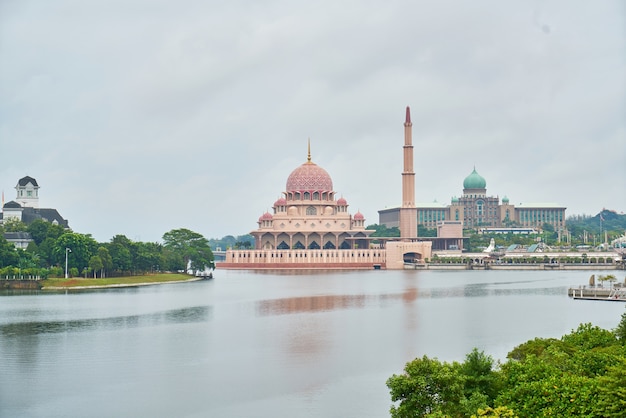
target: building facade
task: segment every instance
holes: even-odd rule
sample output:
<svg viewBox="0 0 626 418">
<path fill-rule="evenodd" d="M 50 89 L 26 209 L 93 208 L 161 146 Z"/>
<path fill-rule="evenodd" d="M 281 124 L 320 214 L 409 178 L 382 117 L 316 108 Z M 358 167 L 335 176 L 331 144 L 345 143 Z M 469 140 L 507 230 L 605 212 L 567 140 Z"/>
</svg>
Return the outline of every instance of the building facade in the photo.
<svg viewBox="0 0 626 418">
<path fill-rule="evenodd" d="M 37 181 L 31 177 L 27 176 L 18 180 L 16 187 L 16 199 L 6 203 L 2 202 L 2 212 L 0 215 L 0 223 L 13 219 L 29 224 L 36 220 L 42 220 L 62 226 L 69 229 L 68 221 L 62 217 L 56 209 L 39 207 L 39 187 Z"/>
<path fill-rule="evenodd" d="M 549 203 L 512 205 L 506 196 L 500 201 L 499 197 L 487 195 L 486 181 L 475 169 L 463 180 L 463 192 L 461 196 L 452 198 L 450 204 L 446 205 L 435 202 L 430 204 L 426 203 L 417 203 L 417 223 L 428 228 L 437 228 L 438 223 L 444 221 L 461 221 L 464 229 L 478 229 L 482 227 L 517 227 L 542 229 L 545 224 L 550 224 L 556 231 L 565 229 L 565 207 L 557 204 Z M 379 224 L 389 227 L 399 226 L 401 208 L 395 207 L 379 210 Z"/>
</svg>

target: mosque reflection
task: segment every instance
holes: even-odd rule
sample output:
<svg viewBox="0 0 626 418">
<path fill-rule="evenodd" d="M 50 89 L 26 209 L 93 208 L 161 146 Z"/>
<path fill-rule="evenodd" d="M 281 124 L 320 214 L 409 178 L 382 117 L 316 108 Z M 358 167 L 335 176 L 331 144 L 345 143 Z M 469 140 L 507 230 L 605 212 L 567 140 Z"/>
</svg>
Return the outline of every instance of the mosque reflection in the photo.
<svg viewBox="0 0 626 418">
<path fill-rule="evenodd" d="M 417 288 L 411 287 L 400 293 L 370 294 L 342 295 L 325 295 L 274 299 L 264 300 L 257 302 L 256 309 L 259 316 L 291 314 L 310 312 L 319 312 L 360 308 L 364 308 L 378 305 L 383 306 L 395 303 L 399 301 L 406 303 L 411 303 L 417 299 L 418 295 Z"/>
</svg>

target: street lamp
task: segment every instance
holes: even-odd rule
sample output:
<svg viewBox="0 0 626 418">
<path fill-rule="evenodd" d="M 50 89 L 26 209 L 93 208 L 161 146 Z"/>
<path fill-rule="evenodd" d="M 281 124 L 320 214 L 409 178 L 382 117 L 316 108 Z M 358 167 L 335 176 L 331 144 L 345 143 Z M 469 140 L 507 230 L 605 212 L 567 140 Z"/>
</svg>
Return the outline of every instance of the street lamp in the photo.
<svg viewBox="0 0 626 418">
<path fill-rule="evenodd" d="M 71 250 L 70 248 L 66 248 L 65 251 L 65 279 L 68 279 L 68 252 L 71 252 Z"/>
</svg>

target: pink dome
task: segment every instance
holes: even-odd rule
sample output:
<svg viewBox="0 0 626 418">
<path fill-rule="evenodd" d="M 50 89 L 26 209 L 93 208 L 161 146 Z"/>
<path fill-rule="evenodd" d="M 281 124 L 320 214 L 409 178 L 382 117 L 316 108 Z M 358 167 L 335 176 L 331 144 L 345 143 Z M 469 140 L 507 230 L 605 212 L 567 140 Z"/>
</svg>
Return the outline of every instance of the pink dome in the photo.
<svg viewBox="0 0 626 418">
<path fill-rule="evenodd" d="M 364 216 L 359 212 L 357 212 L 354 216 L 354 220 L 364 220 Z"/>
<path fill-rule="evenodd" d="M 286 199 L 281 197 L 274 203 L 274 206 L 285 206 L 287 203 Z"/>
<path fill-rule="evenodd" d="M 345 198 L 342 197 L 337 200 L 337 204 L 341 206 L 346 206 L 347 204 L 347 202 Z"/>
<path fill-rule="evenodd" d="M 332 191 L 333 187 L 331 177 L 324 169 L 309 161 L 296 168 L 289 176 L 287 180 L 286 189 L 288 192 L 293 191 Z"/>
<path fill-rule="evenodd" d="M 263 221 L 272 220 L 273 218 L 273 217 L 269 212 L 265 212 L 260 218 L 259 216 L 259 221 Z"/>
</svg>

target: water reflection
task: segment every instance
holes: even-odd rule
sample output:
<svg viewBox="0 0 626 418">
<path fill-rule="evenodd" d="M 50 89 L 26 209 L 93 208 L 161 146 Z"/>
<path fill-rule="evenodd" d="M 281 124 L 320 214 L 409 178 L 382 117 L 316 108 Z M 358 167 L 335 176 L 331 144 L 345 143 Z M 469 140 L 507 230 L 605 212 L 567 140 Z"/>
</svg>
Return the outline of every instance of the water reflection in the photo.
<svg viewBox="0 0 626 418">
<path fill-rule="evenodd" d="M 416 288 L 408 288 L 404 293 L 391 293 L 376 295 L 367 294 L 345 295 L 325 295 L 262 300 L 256 303 L 257 316 L 279 315 L 300 313 L 307 312 L 319 312 L 359 308 L 359 309 L 375 305 L 388 304 L 389 302 L 402 301 L 406 303 L 410 303 L 417 299 L 418 292 Z"/>
<path fill-rule="evenodd" d="M 164 324 L 191 323 L 206 321 L 212 317 L 212 306 L 197 306 L 145 314 L 102 318 L 97 318 L 62 321 L 46 321 L 20 322 L 0 325 L 0 333 L 3 337 L 24 336 L 72 332 L 127 328 L 131 328 L 160 325 Z"/>
</svg>

